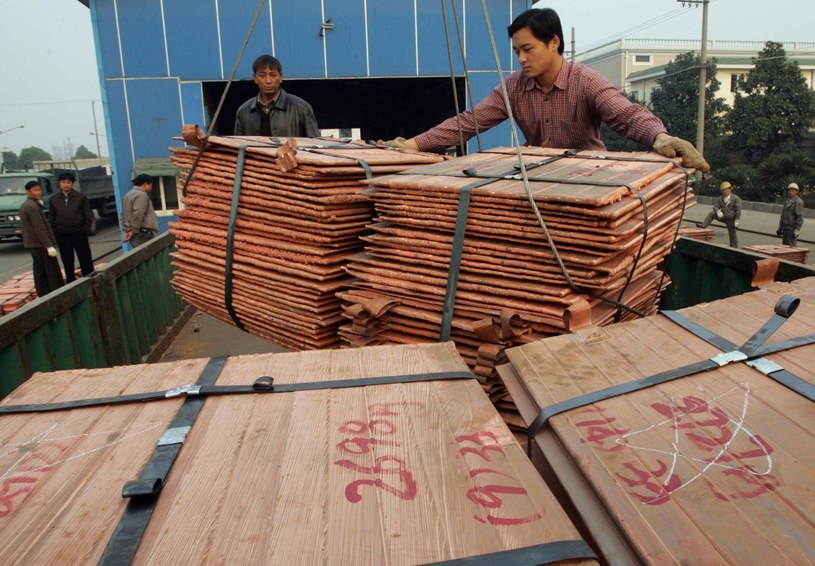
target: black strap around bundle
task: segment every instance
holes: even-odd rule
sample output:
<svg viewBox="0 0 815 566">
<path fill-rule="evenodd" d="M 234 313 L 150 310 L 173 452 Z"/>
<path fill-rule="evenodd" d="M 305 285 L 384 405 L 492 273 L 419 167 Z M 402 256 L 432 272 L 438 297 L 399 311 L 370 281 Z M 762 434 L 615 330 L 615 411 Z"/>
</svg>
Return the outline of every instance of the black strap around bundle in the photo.
<svg viewBox="0 0 815 566">
<path fill-rule="evenodd" d="M 597 555 L 584 540 L 570 540 L 553 542 L 515 549 L 433 563 L 433 566 L 491 566 L 495 565 L 508 566 L 538 566 L 547 565 L 569 560 L 590 559 L 598 559 Z"/>
<path fill-rule="evenodd" d="M 134 557 L 140 541 L 151 517 L 161 491 L 189 430 L 200 412 L 205 398 L 186 398 L 169 427 L 159 440 L 156 449 L 142 471 L 139 479 L 127 482 L 122 490 L 122 496 L 129 499 L 127 506 L 98 564 L 109 566 L 130 564 Z M 198 385 L 210 385 L 215 382 L 225 363 L 226 358 L 213 358 L 207 364 L 197 380 Z"/>
<path fill-rule="evenodd" d="M 280 393 L 348 388 L 368 386 L 462 379 L 480 379 L 470 371 L 451 371 L 430 373 L 345 379 L 339 380 L 276 384 L 271 376 L 261 376 L 250 385 L 216 385 L 197 383 L 165 390 L 125 395 L 50 403 L 0 406 L 0 415 L 7 414 L 38 413 L 139 402 L 156 401 L 180 396 L 195 397 L 204 397 L 218 395 L 271 393 Z"/>
<path fill-rule="evenodd" d="M 796 347 L 815 343 L 815 333 L 769 345 L 763 344 L 796 310 L 801 301 L 796 297 L 785 295 L 780 298 L 775 307 L 775 313 L 763 326 L 740 347 L 674 311 L 662 311 L 663 315 L 673 322 L 723 351 L 720 355 L 671 370 L 584 394 L 543 407 L 528 429 L 528 444 L 527 451 L 530 456 L 534 436 L 553 416 L 575 409 L 681 378 L 718 368 L 730 363 L 743 362 L 770 378 L 811 401 L 815 401 L 815 386 L 762 356 Z"/>
</svg>

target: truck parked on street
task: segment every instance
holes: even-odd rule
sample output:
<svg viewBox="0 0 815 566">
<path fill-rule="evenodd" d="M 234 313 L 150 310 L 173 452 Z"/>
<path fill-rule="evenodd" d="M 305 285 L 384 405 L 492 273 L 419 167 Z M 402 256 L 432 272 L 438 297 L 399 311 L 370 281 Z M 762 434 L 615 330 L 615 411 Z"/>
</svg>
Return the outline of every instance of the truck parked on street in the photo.
<svg viewBox="0 0 815 566">
<path fill-rule="evenodd" d="M 57 178 L 61 172 L 68 171 L 73 172 L 77 179 L 75 188 L 89 199 L 91 207 L 100 216 L 116 216 L 116 206 L 112 178 L 107 158 L 101 159 L 58 161 L 34 161 L 33 170 L 14 172 L 0 172 L 0 239 L 21 238 L 21 222 L 18 210 L 27 197 L 25 187 L 29 181 L 37 180 L 43 188 L 43 203 L 47 214 L 50 199 L 59 189 Z"/>
</svg>

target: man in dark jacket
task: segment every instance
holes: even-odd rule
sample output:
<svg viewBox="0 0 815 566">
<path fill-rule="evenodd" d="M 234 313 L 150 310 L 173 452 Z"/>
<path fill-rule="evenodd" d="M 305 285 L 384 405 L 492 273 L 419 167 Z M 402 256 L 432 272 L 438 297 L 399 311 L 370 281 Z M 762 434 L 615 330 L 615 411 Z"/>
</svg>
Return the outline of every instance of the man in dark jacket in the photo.
<svg viewBox="0 0 815 566">
<path fill-rule="evenodd" d="M 733 188 L 730 182 L 726 181 L 720 184 L 720 189 L 722 193 L 714 202 L 713 209 L 699 226 L 705 228 L 711 223 L 714 217 L 725 224 L 728 230 L 730 247 L 738 247 L 738 236 L 737 229 L 739 224 L 742 208 L 742 203 L 740 198 L 736 195 L 732 193 Z"/>
<path fill-rule="evenodd" d="M 23 244 L 24 248 L 29 249 L 33 259 L 33 271 L 35 287 L 38 296 L 41 297 L 58 288 L 64 284 L 59 264 L 57 260 L 56 242 L 50 226 L 43 211 L 42 198 L 42 189 L 38 181 L 29 181 L 25 186 L 28 198 L 20 208 Z"/>
<path fill-rule="evenodd" d="M 788 189 L 789 197 L 785 203 L 781 213 L 777 235 L 782 236 L 782 245 L 797 246 L 797 241 L 803 222 L 803 202 L 799 196 L 799 188 L 797 184 L 793 182 L 788 185 Z"/>
<path fill-rule="evenodd" d="M 94 271 L 94 267 L 88 238 L 93 222 L 93 214 L 87 197 L 74 190 L 75 176 L 70 172 L 63 172 L 58 177 L 60 192 L 51 197 L 49 205 L 49 219 L 56 238 L 65 272 L 66 281 L 69 283 L 75 280 L 74 261 L 74 252 L 78 258 L 82 275 L 86 276 Z"/>
<path fill-rule="evenodd" d="M 259 94 L 242 104 L 237 111 L 234 129 L 234 135 L 277 137 L 319 137 L 320 133 L 314 113 L 308 102 L 296 96 L 286 93 L 280 86 L 283 79 L 282 65 L 278 59 L 270 55 L 261 55 L 253 63 L 253 79 L 259 89 Z"/>
</svg>

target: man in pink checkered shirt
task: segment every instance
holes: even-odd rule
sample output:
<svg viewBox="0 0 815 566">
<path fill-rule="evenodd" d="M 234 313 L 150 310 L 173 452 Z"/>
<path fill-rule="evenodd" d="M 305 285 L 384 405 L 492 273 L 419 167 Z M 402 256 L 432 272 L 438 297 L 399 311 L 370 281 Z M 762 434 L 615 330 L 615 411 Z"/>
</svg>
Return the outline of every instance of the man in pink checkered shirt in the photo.
<svg viewBox="0 0 815 566">
<path fill-rule="evenodd" d="M 710 167 L 690 142 L 669 135 L 661 120 L 642 106 L 631 102 L 602 75 L 582 64 L 570 62 L 563 57 L 564 44 L 561 23 L 555 11 L 550 9 L 530 9 L 518 16 L 507 29 L 522 70 L 507 78 L 506 85 L 514 118 L 525 137 L 527 145 L 584 150 L 605 150 L 599 134 L 602 121 L 623 136 L 644 145 L 669 158 L 681 156 L 685 167 L 707 171 Z M 500 84 L 473 109 L 460 113 L 459 118 L 464 139 L 468 140 L 476 134 L 476 119 L 479 130 L 486 130 L 506 120 L 508 116 Z M 425 151 L 440 151 L 460 143 L 459 120 L 453 117 L 411 139 L 399 138 L 381 143 L 386 146 Z"/>
</svg>

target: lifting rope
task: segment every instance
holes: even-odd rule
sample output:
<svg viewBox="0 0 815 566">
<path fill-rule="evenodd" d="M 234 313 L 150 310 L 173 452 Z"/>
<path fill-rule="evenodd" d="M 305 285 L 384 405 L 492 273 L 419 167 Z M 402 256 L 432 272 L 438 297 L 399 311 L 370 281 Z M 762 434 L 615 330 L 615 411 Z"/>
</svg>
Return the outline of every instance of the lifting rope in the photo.
<svg viewBox="0 0 815 566">
<path fill-rule="evenodd" d="M 211 130 L 216 123 L 224 104 L 225 100 L 247 47 L 250 38 L 253 32 L 262 11 L 268 0 L 260 0 L 251 24 L 236 58 L 232 71 L 220 99 L 217 107 L 202 139 L 197 153 L 182 188 L 182 194 L 186 196 L 187 187 L 191 181 L 196 170 L 201 157 L 206 147 Z"/>
<path fill-rule="evenodd" d="M 462 148 L 466 153 L 466 147 L 463 138 L 463 134 L 461 126 L 458 103 L 458 98 L 455 83 L 455 78 L 452 53 L 449 36 L 450 35 L 445 0 L 441 0 L 442 9 L 446 40 L 451 71 L 451 79 L 453 82 L 453 90 L 457 121 L 458 125 Z M 471 104 L 475 104 L 475 99 L 473 96 L 462 32 L 459 24 L 458 11 L 456 7 L 455 0 L 450 0 L 451 4 L 461 58 L 467 92 Z M 480 133 L 477 117 L 473 111 L 472 116 L 478 150 L 480 152 L 483 150 L 481 142 Z"/>
<path fill-rule="evenodd" d="M 519 162 L 518 167 L 528 202 L 546 238 L 548 246 L 568 287 L 574 292 L 587 295 L 592 298 L 615 306 L 617 310 L 614 321 L 619 321 L 624 310 L 642 317 L 645 313 L 624 303 L 623 299 L 633 279 L 648 238 L 649 222 L 647 203 L 643 194 L 630 185 L 626 185 L 634 196 L 639 197 L 643 210 L 644 224 L 643 237 L 630 271 L 617 299 L 612 298 L 590 289 L 580 287 L 573 280 L 561 257 L 532 193 L 527 166 L 524 160 L 517 129 L 494 35 L 485 0 L 481 0 L 481 5 L 505 105 L 513 144 Z M 685 189 L 683 193 L 682 212 L 686 207 L 688 188 L 688 171 L 678 163 L 672 162 L 685 173 Z M 652 306 L 656 303 L 666 275 L 663 271 L 653 299 Z M 572 150 L 565 153 L 564 157 L 585 158 L 577 155 L 577 151 Z M 462 59 L 466 61 L 464 47 L 459 34 L 459 43 Z M 451 0 L 454 12 L 454 18 L 458 30 L 458 16 L 455 6 L 455 0 Z M 441 1 L 445 20 L 445 30 L 448 31 L 444 0 Z M 674 235 L 672 248 L 678 236 L 680 223 L 678 223 Z M 468 87 L 470 86 L 469 73 L 465 63 L 465 75 Z M 458 122 L 460 138 L 464 139 L 459 117 Z M 452 54 L 448 54 L 451 64 L 451 76 L 454 80 L 452 62 Z M 478 136 L 477 119 L 473 111 L 473 118 Z M 449 37 L 447 45 L 450 50 Z M 479 152 L 481 147 L 479 138 Z"/>
</svg>

